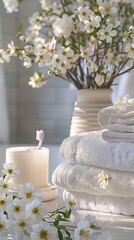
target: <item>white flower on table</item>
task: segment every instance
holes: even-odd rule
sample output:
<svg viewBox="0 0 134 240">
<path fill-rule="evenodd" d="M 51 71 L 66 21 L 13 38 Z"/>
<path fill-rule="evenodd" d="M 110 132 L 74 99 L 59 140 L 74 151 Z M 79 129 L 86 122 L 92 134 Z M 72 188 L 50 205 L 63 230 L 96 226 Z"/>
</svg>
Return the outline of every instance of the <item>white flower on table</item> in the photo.
<svg viewBox="0 0 134 240">
<path fill-rule="evenodd" d="M 2 171 L 3 175 L 5 175 L 9 177 L 15 177 L 19 174 L 19 170 L 15 169 L 14 164 L 12 163 L 4 163 L 3 166 L 3 170 Z"/>
<path fill-rule="evenodd" d="M 6 218 L 8 217 L 4 214 L 0 214 L 0 237 L 2 235 L 3 237 L 4 233 L 6 235 L 7 234 L 7 230 L 9 229 L 11 225 L 11 221 Z"/>
<path fill-rule="evenodd" d="M 0 214 L 4 212 L 6 208 L 12 200 L 13 198 L 13 196 L 11 195 L 7 195 L 6 193 L 2 192 L 0 192 Z"/>
<path fill-rule="evenodd" d="M 8 189 L 13 189 L 14 186 L 13 185 L 10 181 L 10 177 L 5 176 L 7 177 L 3 178 L 0 178 L 0 191 L 8 192 L 10 190 Z"/>
<path fill-rule="evenodd" d="M 125 47 L 125 52 L 127 52 L 128 53 L 128 57 L 134 59 L 134 43 L 127 43 Z"/>
<path fill-rule="evenodd" d="M 102 170 L 103 171 L 99 174 L 98 175 L 98 179 L 99 187 L 102 189 L 106 189 L 106 188 L 108 185 L 109 176 Z"/>
<path fill-rule="evenodd" d="M 83 21 L 88 20 L 91 14 L 91 11 L 88 6 L 82 7 L 81 5 L 77 10 L 77 12 L 79 20 L 83 22 Z"/>
<path fill-rule="evenodd" d="M 50 226 L 50 224 L 46 222 L 40 221 L 38 224 L 34 224 L 32 227 L 32 231 L 30 235 L 32 240 L 48 240 L 57 239 L 57 232 L 56 228 Z"/>
<path fill-rule="evenodd" d="M 55 36 L 59 37 L 64 36 L 65 38 L 69 38 L 71 34 L 71 33 L 74 29 L 74 24 L 72 18 L 65 14 L 61 17 L 63 18 L 57 18 L 53 24 L 52 26 Z"/>
<path fill-rule="evenodd" d="M 23 235 L 24 237 L 26 233 L 26 235 L 29 234 L 30 234 L 32 226 L 34 223 L 34 222 L 31 218 L 27 218 L 26 213 L 24 212 L 18 215 L 15 215 L 14 225 L 13 227 L 14 233 L 19 233 L 20 235 L 20 240 L 21 238 Z M 26 238 L 22 238 L 23 239 L 24 239 Z"/>
<path fill-rule="evenodd" d="M 89 226 L 91 226 L 91 222 L 87 219 L 82 219 L 84 220 L 80 220 L 77 225 L 77 227 L 74 232 L 74 239 L 77 240 L 82 240 L 87 239 L 85 240 L 90 240 L 91 235 L 94 233 L 93 229 Z"/>
<path fill-rule="evenodd" d="M 23 211 L 24 213 L 25 207 L 25 201 L 22 199 L 15 198 L 10 204 L 9 202 L 9 204 L 6 209 L 6 210 L 8 214 L 8 218 L 11 219 L 15 219 L 13 218 L 17 215 L 20 215 Z"/>
<path fill-rule="evenodd" d="M 113 30 L 113 25 L 111 24 L 104 26 L 104 28 L 99 30 L 98 32 L 99 36 L 99 39 L 102 40 L 106 40 L 107 44 L 108 43 L 112 42 L 112 37 L 116 36 L 117 35 L 117 31 L 115 30 Z"/>
<path fill-rule="evenodd" d="M 25 208 L 26 214 L 26 216 L 31 218 L 35 221 L 39 221 L 40 220 L 48 213 L 47 211 L 44 203 L 38 199 L 34 199 L 33 201 L 28 203 Z"/>
<path fill-rule="evenodd" d="M 98 86 L 101 86 L 104 82 L 104 76 L 99 74 L 97 74 L 95 78 L 95 81 Z"/>
<path fill-rule="evenodd" d="M 8 13 L 17 12 L 18 11 L 19 1 L 17 0 L 3 0 L 3 2 L 5 6 L 5 8 L 6 8 Z"/>
<path fill-rule="evenodd" d="M 44 74 L 40 72 L 36 72 L 35 71 L 34 76 L 30 77 L 30 81 L 27 83 L 34 88 L 39 88 L 46 84 L 47 80 L 47 78 L 45 78 Z"/>
<path fill-rule="evenodd" d="M 41 196 L 41 195 L 40 191 L 35 190 L 33 184 L 30 182 L 26 183 L 25 185 L 21 184 L 20 183 L 19 190 L 20 190 L 18 196 L 19 197 L 25 199 L 29 200 L 27 201 L 33 200 L 36 196 L 37 198 Z"/>
</svg>

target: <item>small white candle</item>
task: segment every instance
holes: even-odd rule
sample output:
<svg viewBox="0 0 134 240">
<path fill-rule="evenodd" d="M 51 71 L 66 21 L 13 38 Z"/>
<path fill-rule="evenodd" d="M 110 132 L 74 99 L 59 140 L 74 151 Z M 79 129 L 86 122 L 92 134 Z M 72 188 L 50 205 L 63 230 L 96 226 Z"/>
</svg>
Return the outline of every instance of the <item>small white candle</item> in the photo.
<svg viewBox="0 0 134 240">
<path fill-rule="evenodd" d="M 39 148 L 30 146 L 30 147 L 25 146 L 23 147 L 18 147 L 8 148 L 6 151 L 6 162 L 9 163 L 13 163 L 16 169 L 18 169 L 20 173 L 17 177 L 12 179 L 12 182 L 16 190 L 20 189 L 19 188 L 19 184 L 24 184 L 27 182 L 31 181 L 37 189 L 38 188 L 44 188 L 48 186 L 48 182 L 49 162 L 49 149 L 47 148 L 43 148 L 42 145 L 44 137 L 43 138 L 44 132 L 38 131 L 41 132 L 37 134 L 39 138 L 38 140 L 39 140 L 41 135 L 41 141 L 39 141 L 39 143 L 38 147 Z"/>
</svg>

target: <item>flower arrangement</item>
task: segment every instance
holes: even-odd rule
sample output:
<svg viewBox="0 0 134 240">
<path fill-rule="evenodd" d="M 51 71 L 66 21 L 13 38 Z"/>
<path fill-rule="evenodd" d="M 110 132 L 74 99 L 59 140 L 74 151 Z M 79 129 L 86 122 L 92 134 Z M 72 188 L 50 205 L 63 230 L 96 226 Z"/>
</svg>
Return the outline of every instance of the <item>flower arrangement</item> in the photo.
<svg viewBox="0 0 134 240">
<path fill-rule="evenodd" d="M 67 80 L 77 87 L 77 89 L 84 89 L 89 88 L 93 89 L 100 88 L 109 88 L 115 78 L 129 71 L 134 68 L 134 8 L 131 4 L 121 0 L 92 0 L 88 1 L 84 0 L 78 0 L 74 1 L 70 0 L 51 0 L 39 0 L 42 9 L 33 14 L 29 19 L 30 26 L 28 27 L 25 37 L 22 31 L 22 23 L 20 26 L 18 35 L 23 43 L 23 49 L 11 42 L 6 49 L 0 49 L 0 62 L 9 62 L 11 56 L 17 56 L 23 61 L 23 65 L 27 68 L 31 67 L 33 63 L 37 63 L 40 68 L 48 68 L 47 77 L 40 70 L 34 74 L 29 83 L 32 87 L 40 87 L 44 85 L 49 78 L 53 75 L 60 77 Z M 18 11 L 19 3 L 24 0 L 2 0 L 8 12 Z"/>
<path fill-rule="evenodd" d="M 12 177 L 16 177 L 19 173 L 14 167 L 12 163 L 4 163 L 2 173 L 3 175 L 0 179 L 0 239 L 4 237 L 16 240 L 50 240 L 54 239 L 65 240 L 73 240 L 71 239 L 81 240 L 86 238 L 88 240 L 93 233 L 95 229 L 100 229 L 97 224 L 96 218 L 93 216 L 88 216 L 84 219 L 82 219 L 78 222 L 77 226 L 72 226 L 70 219 L 70 215 L 75 214 L 75 207 L 76 203 L 73 199 L 68 201 L 67 205 L 64 207 L 51 212 L 48 212 L 45 204 L 42 200 L 40 196 L 40 192 L 36 190 L 31 182 L 29 182 L 24 185 L 20 184 L 20 189 L 17 194 L 13 195 L 11 191 L 14 188 L 10 181 Z"/>
</svg>

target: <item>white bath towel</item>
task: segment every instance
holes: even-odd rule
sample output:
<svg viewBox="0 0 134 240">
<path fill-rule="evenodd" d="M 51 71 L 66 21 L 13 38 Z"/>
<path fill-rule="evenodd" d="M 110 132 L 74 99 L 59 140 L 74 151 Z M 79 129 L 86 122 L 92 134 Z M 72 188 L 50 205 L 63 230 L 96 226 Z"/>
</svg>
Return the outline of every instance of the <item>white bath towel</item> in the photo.
<svg viewBox="0 0 134 240">
<path fill-rule="evenodd" d="M 104 129 L 107 124 L 113 124 L 115 123 L 120 124 L 131 125 L 129 124 L 133 125 L 132 124 L 134 125 L 134 110 L 130 109 L 126 111 L 119 111 L 119 109 L 117 109 L 117 108 L 113 106 L 109 106 L 109 107 L 104 108 L 99 111 L 98 116 L 98 120 L 100 124 Z"/>
<path fill-rule="evenodd" d="M 85 193 L 81 193 L 73 191 L 71 191 L 67 192 L 66 189 L 63 194 L 63 195 L 64 200 L 68 200 L 66 199 L 71 198 L 75 200 L 76 202 L 76 208 L 79 209 L 86 209 L 95 211 L 99 211 L 105 213 L 110 213 L 128 215 L 134 215 L 134 198 L 125 198 L 109 196 L 98 195 L 94 195 Z"/>
<path fill-rule="evenodd" d="M 119 143 L 123 142 L 130 143 L 134 142 L 134 133 L 125 133 L 112 131 L 106 130 L 105 129 L 102 133 L 102 138 L 106 141 L 110 143 Z"/>
<path fill-rule="evenodd" d="M 84 165 L 89 165 L 107 168 L 110 169 L 120 170 L 127 171 L 134 171 L 134 143 L 109 143 L 103 140 L 101 135 L 104 130 L 102 131 L 97 131 L 93 132 L 85 133 L 67 138 L 64 140 L 60 148 L 60 152 L 61 156 L 64 160 L 66 160 L 75 164 L 78 163 Z"/>
<path fill-rule="evenodd" d="M 98 116 L 98 121 L 102 128 L 107 129 L 111 131 L 124 132 L 133 132 L 134 134 L 134 98 L 130 98 L 127 96 L 119 98 L 118 102 L 113 106 L 107 107 L 99 111 Z"/>
<path fill-rule="evenodd" d="M 109 181 L 108 179 L 108 184 L 105 189 L 102 189 L 98 181 L 100 178 L 99 174 L 103 173 L 102 172 L 102 168 L 86 166 L 81 165 L 77 164 L 74 165 L 72 164 L 63 163 L 58 166 L 54 172 L 52 177 L 53 183 L 57 186 L 70 191 L 83 192 L 90 194 L 99 195 L 106 195 L 120 197 L 134 197 L 134 172 L 129 172 L 119 171 L 104 169 L 104 173 L 108 175 Z"/>
</svg>

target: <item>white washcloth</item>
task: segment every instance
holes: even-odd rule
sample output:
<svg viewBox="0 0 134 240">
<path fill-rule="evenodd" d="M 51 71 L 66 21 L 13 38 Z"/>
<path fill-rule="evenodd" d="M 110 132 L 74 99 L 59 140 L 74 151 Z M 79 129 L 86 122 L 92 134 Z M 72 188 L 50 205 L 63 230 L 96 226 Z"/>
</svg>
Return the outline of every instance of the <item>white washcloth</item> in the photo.
<svg viewBox="0 0 134 240">
<path fill-rule="evenodd" d="M 134 143 L 109 143 L 103 140 L 101 135 L 104 130 L 103 131 L 99 131 L 86 133 L 82 133 L 82 134 L 66 138 L 63 142 L 60 148 L 60 152 L 61 156 L 64 160 L 66 160 L 75 164 L 78 163 L 84 165 L 89 165 L 107 168 L 110 169 L 120 170 L 127 171 L 134 171 Z"/>
<path fill-rule="evenodd" d="M 106 141 L 110 143 L 116 143 L 125 142 L 129 143 L 132 142 L 130 143 L 134 142 L 134 132 L 132 133 L 127 133 L 117 132 L 106 130 L 102 132 L 102 138 Z"/>
<path fill-rule="evenodd" d="M 76 208 L 79 209 L 86 209 L 95 211 L 99 211 L 105 213 L 110 213 L 128 215 L 134 215 L 134 198 L 125 198 L 109 196 L 93 195 L 85 193 L 82 192 L 82 193 L 71 191 L 67 192 L 66 189 L 63 194 L 64 201 L 65 199 L 71 198 L 75 200 L 76 202 Z"/>
<path fill-rule="evenodd" d="M 98 121 L 100 124 L 102 128 L 106 128 L 108 126 L 106 125 L 112 124 L 116 124 L 131 125 L 129 124 L 134 125 L 134 106 L 133 109 L 129 107 L 125 110 L 121 110 L 114 106 L 110 106 L 105 108 L 104 108 L 99 111 L 98 116 Z"/>
<path fill-rule="evenodd" d="M 81 165 L 77 164 L 73 165 L 73 164 L 64 163 L 59 165 L 54 172 L 52 178 L 53 183 L 57 186 L 70 191 L 83 192 L 90 194 L 101 195 L 107 195 L 119 197 L 134 197 L 134 172 L 129 172 L 119 171 L 104 169 L 104 173 L 108 175 L 108 179 L 109 178 L 107 187 L 104 189 L 100 188 L 100 183 L 99 185 L 98 181 L 100 178 L 98 175 L 102 173 L 102 168 L 86 166 Z"/>
</svg>

